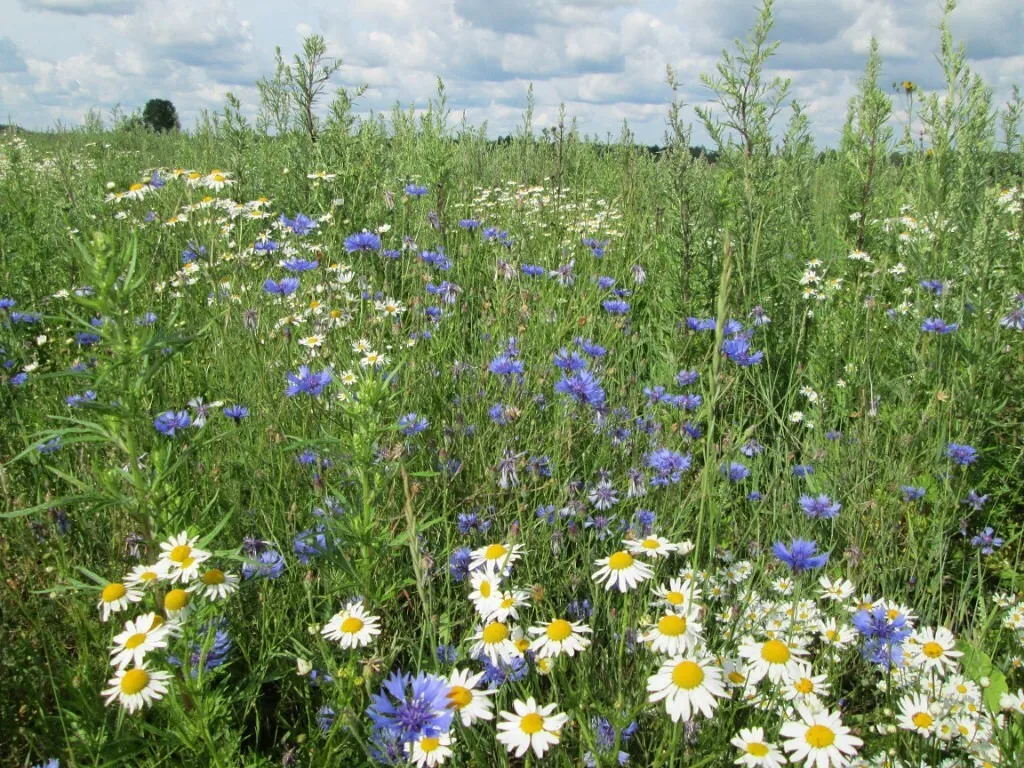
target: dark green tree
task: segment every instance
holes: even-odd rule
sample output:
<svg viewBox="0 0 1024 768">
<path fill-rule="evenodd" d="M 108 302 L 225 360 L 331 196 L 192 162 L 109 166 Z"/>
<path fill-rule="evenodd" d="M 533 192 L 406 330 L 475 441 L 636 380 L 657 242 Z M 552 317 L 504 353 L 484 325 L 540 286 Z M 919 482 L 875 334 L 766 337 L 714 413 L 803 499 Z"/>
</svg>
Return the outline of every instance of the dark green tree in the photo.
<svg viewBox="0 0 1024 768">
<path fill-rule="evenodd" d="M 163 132 L 180 129 L 180 122 L 175 107 L 171 101 L 163 99 L 151 99 L 145 105 L 142 118 L 145 126 L 157 132 Z"/>
</svg>

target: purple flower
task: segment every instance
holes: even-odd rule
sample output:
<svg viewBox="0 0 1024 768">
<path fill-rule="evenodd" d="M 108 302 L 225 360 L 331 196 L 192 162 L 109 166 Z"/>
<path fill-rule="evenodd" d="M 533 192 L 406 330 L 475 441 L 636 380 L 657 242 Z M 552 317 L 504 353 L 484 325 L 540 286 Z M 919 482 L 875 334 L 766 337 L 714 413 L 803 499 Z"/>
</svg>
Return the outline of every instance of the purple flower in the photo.
<svg viewBox="0 0 1024 768">
<path fill-rule="evenodd" d="M 429 427 L 429 423 L 427 419 L 415 413 L 409 413 L 399 418 L 398 422 L 398 426 L 404 435 L 408 436 L 412 436 L 424 431 Z"/>
<path fill-rule="evenodd" d="M 990 555 L 994 553 L 995 549 L 1003 547 L 1004 539 L 996 536 L 993 527 L 985 527 L 982 531 L 973 537 L 970 542 L 975 548 L 979 549 L 982 555 Z"/>
<path fill-rule="evenodd" d="M 237 405 L 226 406 L 223 410 L 225 416 L 233 420 L 237 425 L 243 419 L 249 416 L 249 412 L 245 406 Z"/>
<path fill-rule="evenodd" d="M 461 582 L 468 578 L 469 574 L 469 564 L 472 558 L 472 551 L 467 547 L 462 547 L 453 551 L 449 559 L 449 573 L 456 582 Z"/>
<path fill-rule="evenodd" d="M 875 664 L 888 668 L 901 665 L 904 657 L 902 644 L 911 633 L 911 628 L 907 624 L 906 617 L 901 613 L 891 616 L 884 605 L 877 605 L 869 610 L 862 609 L 855 614 L 852 620 L 854 626 L 862 636 L 863 642 L 861 650 L 863 658 Z"/>
<path fill-rule="evenodd" d="M 285 560 L 279 551 L 267 543 L 253 541 L 248 548 L 248 553 L 255 562 L 249 561 L 244 562 L 242 566 L 242 577 L 246 580 L 256 577 L 261 577 L 273 580 L 280 577 L 285 567 Z"/>
<path fill-rule="evenodd" d="M 802 478 L 813 475 L 815 471 L 813 466 L 808 464 L 798 464 L 793 467 L 792 473 L 794 477 Z"/>
<path fill-rule="evenodd" d="M 902 495 L 902 500 L 908 503 L 922 499 L 926 494 L 926 489 L 922 487 L 918 487 L 906 485 L 901 485 L 900 488 Z"/>
<path fill-rule="evenodd" d="M 588 371 L 581 370 L 569 375 L 564 375 L 554 388 L 556 392 L 567 396 L 578 403 L 597 407 L 604 404 L 605 398 L 605 393 L 598 378 Z"/>
<path fill-rule="evenodd" d="M 932 293 L 937 296 L 941 296 L 943 294 L 945 286 L 941 280 L 928 279 L 924 280 L 921 280 L 919 284 L 924 289 Z"/>
<path fill-rule="evenodd" d="M 720 468 L 721 474 L 729 479 L 730 482 L 736 483 L 741 481 L 748 477 L 751 473 L 749 468 L 741 462 L 732 462 L 727 464 L 723 463 Z"/>
<path fill-rule="evenodd" d="M 312 396 L 319 396 L 325 387 L 332 381 L 332 374 L 329 368 L 316 373 L 312 372 L 308 366 L 302 364 L 297 373 L 288 373 L 286 377 L 289 383 L 286 389 L 286 395 L 290 397 L 301 393 Z"/>
<path fill-rule="evenodd" d="M 185 429 L 191 426 L 192 422 L 191 417 L 188 412 L 183 410 L 178 412 L 171 411 L 167 411 L 158 415 L 154 421 L 154 426 L 157 431 L 166 436 L 173 437 L 176 435 L 176 431 Z"/>
<path fill-rule="evenodd" d="M 524 364 L 519 360 L 506 354 L 502 354 L 495 358 L 489 365 L 489 371 L 493 374 L 503 377 L 507 383 L 511 381 L 514 376 L 516 380 L 522 381 L 525 368 Z"/>
<path fill-rule="evenodd" d="M 1024 331 L 1024 308 L 1016 308 L 1000 319 L 999 323 L 1001 327 L 1020 331 Z"/>
<path fill-rule="evenodd" d="M 833 519 L 838 515 L 841 509 L 841 504 L 832 500 L 829 496 L 822 494 L 815 497 L 804 494 L 799 497 L 799 503 L 804 513 L 811 519 Z"/>
<path fill-rule="evenodd" d="M 543 276 L 547 270 L 543 267 L 535 265 L 522 264 L 520 268 L 524 275 L 531 277 L 536 277 Z"/>
<path fill-rule="evenodd" d="M 931 332 L 941 334 L 948 334 L 954 332 L 958 327 L 958 323 L 947 324 L 942 319 L 936 318 L 927 318 L 922 324 L 920 329 L 924 332 Z"/>
<path fill-rule="evenodd" d="M 268 279 L 264 282 L 263 287 L 264 291 L 271 294 L 282 296 L 286 296 L 296 291 L 300 283 L 299 279 L 295 277 L 286 277 L 279 281 Z"/>
<path fill-rule="evenodd" d="M 420 186 L 410 183 L 404 189 L 405 194 L 409 197 L 414 198 L 424 197 L 428 192 L 428 188 L 425 186 Z"/>
<path fill-rule="evenodd" d="M 471 219 L 462 219 L 458 221 L 458 226 L 469 231 L 473 231 L 480 227 L 480 223 L 478 221 Z"/>
<path fill-rule="evenodd" d="M 955 464 L 965 466 L 972 464 L 977 460 L 977 450 L 969 445 L 963 444 L 949 443 L 946 450 L 946 456 Z"/>
<path fill-rule="evenodd" d="M 602 302 L 602 306 L 608 314 L 617 315 L 624 315 L 629 311 L 630 307 L 627 301 L 619 300 L 607 300 Z"/>
<path fill-rule="evenodd" d="M 88 390 L 81 394 L 72 394 L 66 398 L 66 402 L 69 407 L 79 407 L 88 402 L 96 401 L 97 396 L 96 391 Z"/>
<path fill-rule="evenodd" d="M 300 273 L 314 270 L 319 266 L 319 262 L 315 260 L 292 258 L 281 262 L 281 265 L 286 271 L 294 273 Z"/>
<path fill-rule="evenodd" d="M 772 547 L 772 553 L 795 573 L 799 573 L 823 567 L 828 561 L 829 553 L 817 554 L 817 546 L 815 542 L 802 539 L 794 538 L 788 548 L 781 542 L 776 542 Z"/>
<path fill-rule="evenodd" d="M 315 221 L 301 213 L 297 213 L 294 219 L 289 219 L 283 215 L 280 218 L 281 224 L 297 236 L 303 236 L 307 234 L 318 226 Z"/>
<path fill-rule="evenodd" d="M 700 374 L 695 370 L 681 370 L 676 375 L 674 380 L 677 386 L 681 387 L 685 387 L 693 385 L 698 381 Z"/>
<path fill-rule="evenodd" d="M 694 317 L 688 317 L 686 322 L 689 329 L 696 332 L 714 331 L 716 327 L 716 321 L 712 318 L 706 319 L 702 319 Z"/>
<path fill-rule="evenodd" d="M 654 486 L 663 486 L 677 483 L 681 480 L 682 474 L 691 467 L 692 461 L 690 454 L 684 454 L 665 448 L 660 448 L 651 452 L 647 459 L 647 465 L 654 472 L 654 476 L 650 480 L 650 484 Z"/>
<path fill-rule="evenodd" d="M 747 367 L 759 364 L 763 361 L 763 351 L 750 352 L 750 340 L 744 336 L 738 336 L 724 341 L 721 348 L 724 355 L 731 361 L 742 367 Z"/>
<path fill-rule="evenodd" d="M 971 489 L 966 496 L 961 502 L 961 504 L 967 505 L 980 512 L 984 506 L 989 500 L 990 496 L 987 494 L 983 495 L 979 495 L 975 489 Z"/>
<path fill-rule="evenodd" d="M 371 696 L 372 703 L 367 712 L 377 729 L 388 731 L 401 742 L 407 743 L 422 737 L 436 736 L 449 731 L 454 711 L 449 708 L 448 694 L 451 690 L 447 681 L 442 678 L 421 672 L 415 677 L 395 671 L 383 684 L 379 692 Z"/>
<path fill-rule="evenodd" d="M 381 241 L 378 235 L 368 232 L 362 232 L 348 236 L 344 241 L 344 247 L 348 253 L 380 250 L 381 246 Z"/>
</svg>

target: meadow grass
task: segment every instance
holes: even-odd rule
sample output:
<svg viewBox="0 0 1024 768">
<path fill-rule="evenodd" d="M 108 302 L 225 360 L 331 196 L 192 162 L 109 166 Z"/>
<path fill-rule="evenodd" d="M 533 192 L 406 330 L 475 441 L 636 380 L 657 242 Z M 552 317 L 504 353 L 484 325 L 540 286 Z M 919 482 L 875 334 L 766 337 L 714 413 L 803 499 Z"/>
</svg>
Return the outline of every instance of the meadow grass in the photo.
<svg viewBox="0 0 1024 768">
<path fill-rule="evenodd" d="M 669 109 L 667 147 L 656 155 L 636 146 L 627 130 L 615 145 L 587 141 L 566 121 L 536 138 L 529 123 L 507 144 L 450 119 L 442 90 L 424 114 L 327 120 L 314 144 L 301 129 L 270 137 L 229 108 L 188 135 L 133 131 L 4 137 L 0 146 L 0 490 L 2 762 L 12 765 L 360 765 L 391 760 L 462 765 L 775 765 L 779 764 L 1009 766 L 1024 760 L 1021 587 L 1024 352 L 1024 199 L 1017 105 L 998 109 L 944 29 L 940 49 L 949 91 L 922 98 L 909 83 L 884 93 L 874 50 L 838 151 L 817 153 L 799 108 L 782 127 L 771 101 L 784 82 L 738 91 L 746 74 L 759 84 L 768 23 L 747 71 L 726 60 L 713 86 L 725 116 L 746 97 L 745 121 L 719 126 L 716 162 L 691 152 L 680 104 Z M 154 643 L 121 659 L 110 652 L 140 634 Z M 547 731 L 546 754 L 511 752 Z M 165 680 L 151 703 L 127 695 Z M 122 586 L 152 565 L 156 579 Z M 528 698 L 553 710 L 526 716 Z"/>
</svg>

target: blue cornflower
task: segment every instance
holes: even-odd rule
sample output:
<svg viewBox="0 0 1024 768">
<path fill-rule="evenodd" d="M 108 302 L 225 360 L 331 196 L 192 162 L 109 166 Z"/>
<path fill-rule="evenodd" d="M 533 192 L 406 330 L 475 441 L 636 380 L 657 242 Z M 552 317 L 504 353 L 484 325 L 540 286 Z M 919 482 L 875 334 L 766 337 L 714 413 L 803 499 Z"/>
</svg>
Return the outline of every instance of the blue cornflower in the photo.
<svg viewBox="0 0 1024 768">
<path fill-rule="evenodd" d="M 233 420 L 236 424 L 240 423 L 242 419 L 248 417 L 249 413 L 248 408 L 236 404 L 225 407 L 223 410 L 225 416 Z"/>
<path fill-rule="evenodd" d="M 41 321 L 42 317 L 41 313 L 37 312 L 15 312 L 10 313 L 9 318 L 12 323 L 19 324 L 35 324 Z"/>
<path fill-rule="evenodd" d="M 403 189 L 406 195 L 413 198 L 417 198 L 425 196 L 428 192 L 428 188 L 425 186 L 420 186 L 410 183 Z"/>
<path fill-rule="evenodd" d="M 296 455 L 295 459 L 298 464 L 305 466 L 313 465 L 319 463 L 319 457 L 315 451 L 309 449 L 305 449 Z"/>
<path fill-rule="evenodd" d="M 325 387 L 332 381 L 332 374 L 329 368 L 316 373 L 312 372 L 308 366 L 302 364 L 297 373 L 289 372 L 286 377 L 289 383 L 286 389 L 286 395 L 290 397 L 301 393 L 313 396 L 319 396 Z"/>
<path fill-rule="evenodd" d="M 378 235 L 368 232 L 362 232 L 349 235 L 344 241 L 344 247 L 348 253 L 380 250 L 381 246 L 381 241 Z"/>
<path fill-rule="evenodd" d="M 584 756 L 584 767 L 589 768 L 596 768 L 598 764 L 598 756 L 602 758 L 601 765 L 605 764 L 606 759 L 610 757 L 617 741 L 621 744 L 627 743 L 637 730 L 638 724 L 634 721 L 619 733 L 607 718 L 601 717 L 593 717 L 591 723 L 597 756 L 588 751 Z M 629 753 L 620 750 L 615 757 L 620 766 L 626 766 L 629 761 Z"/>
<path fill-rule="evenodd" d="M 607 349 L 601 345 L 589 340 L 577 339 L 577 343 L 585 354 L 591 357 L 600 358 L 607 356 Z"/>
<path fill-rule="evenodd" d="M 695 370 L 681 370 L 676 375 L 674 380 L 677 386 L 681 387 L 685 387 L 693 385 L 698 381 L 700 374 Z"/>
<path fill-rule="evenodd" d="M 703 401 L 702 396 L 698 394 L 688 393 L 674 396 L 672 404 L 685 411 L 693 411 L 697 409 L 701 406 Z"/>
<path fill-rule="evenodd" d="M 744 330 L 744 327 L 742 323 L 734 319 L 728 319 L 723 329 L 723 334 L 727 336 L 736 336 Z"/>
<path fill-rule="evenodd" d="M 504 426 L 508 424 L 509 420 L 507 414 L 505 404 L 498 403 L 490 407 L 488 414 L 492 422 L 499 426 Z"/>
<path fill-rule="evenodd" d="M 476 512 L 469 512 L 467 513 L 460 513 L 457 517 L 457 527 L 461 535 L 466 536 L 476 533 L 486 533 L 491 527 L 492 521 L 486 519 L 482 519 Z"/>
<path fill-rule="evenodd" d="M 703 435 L 702 428 L 697 424 L 688 421 L 684 423 L 683 428 L 688 437 L 694 440 L 700 439 Z"/>
<path fill-rule="evenodd" d="M 38 764 L 31 768 L 61 768 L 59 758 L 51 758 L 42 763 Z"/>
<path fill-rule="evenodd" d="M 438 296 L 444 304 L 452 305 L 456 303 L 459 294 L 462 293 L 462 288 L 456 284 L 448 281 L 443 281 L 436 286 L 432 283 L 428 283 L 425 290 L 430 294 Z"/>
<path fill-rule="evenodd" d="M 198 245 L 190 241 L 187 246 L 183 251 L 181 255 L 181 260 L 183 264 L 187 264 L 191 262 L 195 261 L 201 257 L 205 257 L 207 253 L 206 246 Z"/>
<path fill-rule="evenodd" d="M 458 655 L 458 651 L 456 647 L 452 645 L 440 645 L 435 650 L 436 657 L 439 663 L 444 664 L 453 664 L 456 662 Z"/>
<path fill-rule="evenodd" d="M 62 446 L 61 437 L 57 436 L 37 446 L 37 451 L 41 454 L 45 455 L 54 453 L 60 450 Z"/>
<path fill-rule="evenodd" d="M 690 454 L 682 454 L 667 448 L 658 448 L 650 453 L 647 459 L 647 465 L 654 472 L 654 476 L 650 479 L 650 484 L 654 486 L 663 486 L 678 483 L 681 479 L 683 473 L 691 467 L 692 461 Z"/>
<path fill-rule="evenodd" d="M 316 714 L 318 725 L 321 731 L 325 733 L 329 731 L 333 726 L 336 719 L 336 713 L 334 709 L 325 704 L 317 710 Z"/>
<path fill-rule="evenodd" d="M 833 442 L 840 440 L 842 437 L 842 432 L 835 430 L 830 430 L 825 433 L 825 437 L 828 441 Z"/>
<path fill-rule="evenodd" d="M 638 509 L 634 516 L 637 525 L 644 536 L 650 533 L 656 521 L 656 513 L 650 510 L 644 509 Z"/>
<path fill-rule="evenodd" d="M 581 371 L 587 369 L 590 364 L 580 354 L 574 351 L 570 353 L 564 347 L 554 356 L 554 363 L 558 368 L 572 372 Z"/>
<path fill-rule="evenodd" d="M 561 265 L 549 272 L 549 277 L 556 280 L 562 287 L 573 286 L 575 279 L 573 272 L 574 266 L 574 260 L 570 260 L 569 264 Z"/>
<path fill-rule="evenodd" d="M 829 496 L 822 494 L 815 497 L 806 494 L 802 494 L 799 499 L 799 503 L 803 511 L 808 518 L 815 519 L 834 519 L 839 513 L 842 506 L 839 502 L 834 502 Z"/>
<path fill-rule="evenodd" d="M 296 534 L 293 540 L 293 549 L 300 563 L 307 565 L 312 557 L 326 554 L 328 545 L 323 525 L 313 529 L 307 529 Z"/>
<path fill-rule="evenodd" d="M 686 321 L 688 329 L 698 332 L 710 331 L 714 331 L 716 327 L 716 322 L 713 318 L 703 319 L 692 317 L 688 317 Z"/>
<path fill-rule="evenodd" d="M 281 224 L 297 236 L 304 236 L 318 227 L 317 222 L 302 213 L 297 213 L 293 219 L 289 219 L 282 214 L 280 218 Z"/>
<path fill-rule="evenodd" d="M 932 332 L 940 334 L 948 334 L 956 331 L 958 327 L 958 323 L 947 324 L 941 318 L 929 318 L 922 322 L 921 329 L 924 332 Z"/>
<path fill-rule="evenodd" d="M 764 452 L 764 447 L 758 440 L 751 438 L 740 448 L 740 452 L 745 456 L 749 458 L 759 455 Z"/>
<path fill-rule="evenodd" d="M 920 286 L 924 289 L 938 296 L 943 294 L 945 286 L 942 280 L 927 279 L 920 281 Z"/>
<path fill-rule="evenodd" d="M 527 461 L 526 467 L 527 471 L 541 478 L 549 478 L 552 476 L 551 461 L 549 456 L 540 455 L 542 456 L 531 456 Z"/>
<path fill-rule="evenodd" d="M 5 311 L 9 310 L 14 307 L 18 303 L 14 299 L 7 297 L 0 297 L 0 311 Z"/>
<path fill-rule="evenodd" d="M 366 710 L 376 728 L 390 731 L 398 740 L 407 743 L 422 737 L 436 736 L 450 730 L 453 714 L 447 696 L 451 689 L 447 681 L 442 678 L 421 672 L 415 677 L 395 671 L 383 684 L 380 692 L 371 696 L 372 705 Z"/>
<path fill-rule="evenodd" d="M 472 551 L 467 547 L 462 547 L 454 550 L 449 559 L 449 573 L 456 582 L 461 582 L 468 578 L 469 574 L 469 564 L 472 558 Z"/>
<path fill-rule="evenodd" d="M 242 569 L 242 575 L 245 580 L 255 577 L 260 577 L 272 579 L 277 579 L 282 574 L 285 567 L 285 562 L 283 556 L 278 550 L 267 544 L 261 542 L 259 547 L 249 553 L 252 561 L 243 562 Z"/>
<path fill-rule="evenodd" d="M 151 326 L 156 323 L 158 316 L 152 312 L 147 312 L 142 315 L 135 318 L 135 322 L 137 326 L 146 327 Z"/>
<path fill-rule="evenodd" d="M 282 296 L 286 296 L 296 291 L 300 283 L 299 278 L 295 277 L 286 277 L 279 281 L 268 279 L 263 283 L 263 290 L 268 293 Z"/>
<path fill-rule="evenodd" d="M 760 327 L 771 323 L 771 319 L 767 314 L 765 309 L 760 305 L 756 305 L 749 313 L 755 327 Z"/>
<path fill-rule="evenodd" d="M 756 490 L 749 492 L 746 497 L 748 501 L 754 502 L 758 502 L 762 501 L 764 497 L 762 493 Z"/>
<path fill-rule="evenodd" d="M 596 258 L 600 258 L 604 255 L 606 246 L 609 244 L 610 240 L 600 240 L 593 238 L 584 237 L 582 240 L 583 245 L 591 249 L 592 253 Z"/>
<path fill-rule="evenodd" d="M 519 360 L 502 353 L 489 364 L 489 371 L 493 374 L 503 377 L 507 383 L 511 381 L 514 376 L 517 380 L 521 381 L 525 370 L 524 364 Z"/>
<path fill-rule="evenodd" d="M 85 403 L 95 401 L 97 397 L 96 391 L 88 390 L 81 394 L 73 394 L 67 397 L 66 400 L 67 405 L 71 407 L 79 407 Z"/>
<path fill-rule="evenodd" d="M 955 464 L 965 466 L 972 464 L 977 460 L 977 450 L 970 445 L 962 444 L 949 443 L 946 450 L 947 457 Z"/>
<path fill-rule="evenodd" d="M 616 315 L 624 315 L 629 311 L 630 307 L 627 301 L 619 300 L 607 300 L 602 302 L 602 306 L 609 314 Z"/>
<path fill-rule="evenodd" d="M 750 352 L 750 340 L 744 336 L 739 336 L 723 341 L 721 349 L 724 355 L 731 361 L 743 367 L 747 367 L 761 363 L 763 360 L 763 351 Z"/>
<path fill-rule="evenodd" d="M 813 475 L 815 472 L 813 465 L 805 464 L 798 464 L 793 467 L 792 473 L 794 477 L 802 478 Z"/>
<path fill-rule="evenodd" d="M 319 265 L 319 261 L 313 260 L 296 258 L 292 258 L 281 262 L 281 265 L 286 271 L 294 273 L 300 273 L 315 270 Z"/>
<path fill-rule="evenodd" d="M 540 505 L 536 510 L 535 515 L 537 519 L 549 525 L 553 525 L 556 517 L 556 509 L 554 505 Z"/>
<path fill-rule="evenodd" d="M 720 468 L 722 475 L 728 477 L 729 481 L 735 483 L 739 482 L 748 477 L 751 473 L 750 469 L 742 463 L 738 462 L 732 462 L 727 464 L 723 463 Z"/>
<path fill-rule="evenodd" d="M 989 494 L 979 495 L 975 489 L 971 489 L 966 496 L 961 502 L 961 504 L 967 505 L 980 512 L 984 506 L 989 500 Z"/>
<path fill-rule="evenodd" d="M 615 283 L 615 278 L 608 276 L 599 276 L 597 279 L 597 284 L 599 289 L 604 290 L 608 290 L 614 287 Z"/>
<path fill-rule="evenodd" d="M 575 621 L 582 621 L 590 618 L 593 611 L 592 605 L 589 599 L 577 600 L 573 599 L 568 605 L 566 609 L 567 615 Z"/>
<path fill-rule="evenodd" d="M 776 542 L 772 547 L 772 553 L 795 573 L 800 573 L 806 571 L 823 567 L 829 559 L 829 553 L 817 554 L 817 546 L 815 542 L 802 539 L 794 538 L 788 548 L 781 542 Z"/>
<path fill-rule="evenodd" d="M 189 412 L 184 410 L 179 412 L 167 411 L 158 415 L 154 421 L 154 426 L 157 431 L 169 437 L 174 437 L 177 430 L 182 430 L 191 426 L 192 421 Z"/>
<path fill-rule="evenodd" d="M 480 223 L 473 219 L 462 219 L 458 221 L 458 226 L 469 231 L 473 231 L 480 227 Z"/>
<path fill-rule="evenodd" d="M 508 662 L 501 662 L 494 664 L 488 655 L 482 655 L 479 659 L 483 666 L 484 674 L 478 684 L 487 688 L 499 688 L 508 682 L 517 682 L 525 677 L 528 672 L 528 666 L 524 658 L 519 656 L 511 657 Z"/>
<path fill-rule="evenodd" d="M 589 405 L 595 407 L 602 405 L 605 400 L 605 393 L 598 378 L 590 372 L 585 370 L 581 370 L 568 375 L 564 375 L 554 386 L 555 391 L 571 398 L 577 403 Z"/>
<path fill-rule="evenodd" d="M 618 502 L 617 490 L 609 480 L 601 480 L 593 487 L 588 495 L 589 502 L 598 510 L 608 510 Z"/>
<path fill-rule="evenodd" d="M 523 274 L 529 277 L 536 277 L 543 276 L 547 270 L 542 266 L 526 264 L 522 264 L 521 267 Z"/>
<path fill-rule="evenodd" d="M 995 549 L 1003 547 L 1004 539 L 996 536 L 993 528 L 989 526 L 985 528 L 971 539 L 970 542 L 976 549 L 979 549 L 982 555 L 990 555 L 994 553 Z"/>
<path fill-rule="evenodd" d="M 412 412 L 403 416 L 398 419 L 398 428 L 407 436 L 412 436 L 428 429 L 429 423 L 425 417 L 422 417 L 416 413 Z"/>
<path fill-rule="evenodd" d="M 902 495 L 902 500 L 907 503 L 922 499 L 926 494 L 926 489 L 923 487 L 918 487 L 907 485 L 901 485 L 900 488 Z"/>
<path fill-rule="evenodd" d="M 198 678 L 200 668 L 210 671 L 223 665 L 227 662 L 227 657 L 233 647 L 233 643 L 227 631 L 226 621 L 222 620 L 214 626 L 206 625 L 200 626 L 200 633 L 205 636 L 209 635 L 211 629 L 215 630 L 212 637 L 192 644 L 189 660 L 189 669 L 192 679 Z M 182 661 L 173 655 L 168 657 L 168 661 L 176 666 L 182 666 Z"/>
<path fill-rule="evenodd" d="M 279 244 L 273 240 L 257 240 L 254 245 L 254 251 L 257 253 L 264 254 L 273 253 L 279 249 Z"/>
<path fill-rule="evenodd" d="M 78 345 L 86 347 L 95 345 L 101 341 L 100 335 L 92 332 L 79 332 L 75 334 L 75 340 Z"/>
<path fill-rule="evenodd" d="M 861 635 L 863 640 L 861 651 L 864 659 L 887 668 L 901 665 L 904 657 L 902 644 L 912 632 L 903 613 L 890 614 L 884 605 L 877 605 L 869 609 L 862 609 L 853 616 L 852 623 Z"/>
</svg>

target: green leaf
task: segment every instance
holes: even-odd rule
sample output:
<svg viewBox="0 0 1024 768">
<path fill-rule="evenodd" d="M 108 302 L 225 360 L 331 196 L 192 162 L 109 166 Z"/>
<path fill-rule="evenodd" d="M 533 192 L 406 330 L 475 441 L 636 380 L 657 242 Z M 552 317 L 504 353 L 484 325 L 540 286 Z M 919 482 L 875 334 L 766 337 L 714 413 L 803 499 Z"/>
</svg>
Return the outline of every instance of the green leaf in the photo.
<svg viewBox="0 0 1024 768">
<path fill-rule="evenodd" d="M 1000 709 L 1000 698 L 1009 690 L 1005 675 L 995 666 L 989 656 L 966 641 L 961 639 L 956 644 L 956 648 L 962 652 L 961 662 L 966 676 L 980 684 L 982 678 L 988 677 L 990 684 L 982 689 L 982 698 L 986 705 L 993 714 L 998 713 Z"/>
</svg>

